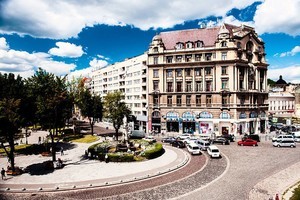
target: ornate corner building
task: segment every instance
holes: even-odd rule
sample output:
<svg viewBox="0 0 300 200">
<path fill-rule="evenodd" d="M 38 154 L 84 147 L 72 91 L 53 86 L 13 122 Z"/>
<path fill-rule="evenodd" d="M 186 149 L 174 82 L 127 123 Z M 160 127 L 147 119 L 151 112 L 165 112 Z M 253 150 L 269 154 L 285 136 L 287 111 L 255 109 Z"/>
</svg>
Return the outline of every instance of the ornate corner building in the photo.
<svg viewBox="0 0 300 200">
<path fill-rule="evenodd" d="M 265 59 L 264 42 L 258 36 L 253 28 L 245 25 L 238 26 L 223 24 L 222 26 L 216 27 L 164 32 L 154 36 L 149 48 L 147 60 L 148 70 L 148 129 L 159 131 L 186 133 L 213 133 L 220 134 L 265 133 L 267 126 L 268 97 L 267 88 L 267 71 L 268 65 Z"/>
</svg>

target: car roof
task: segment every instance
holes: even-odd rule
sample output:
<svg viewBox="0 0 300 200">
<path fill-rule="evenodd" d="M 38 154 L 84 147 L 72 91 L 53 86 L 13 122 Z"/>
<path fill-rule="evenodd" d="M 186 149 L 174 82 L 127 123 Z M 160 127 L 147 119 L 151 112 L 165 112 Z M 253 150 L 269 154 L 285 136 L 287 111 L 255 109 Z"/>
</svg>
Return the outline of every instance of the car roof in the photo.
<svg viewBox="0 0 300 200">
<path fill-rule="evenodd" d="M 218 149 L 218 147 L 214 145 L 210 145 L 209 148 L 212 149 Z"/>
</svg>

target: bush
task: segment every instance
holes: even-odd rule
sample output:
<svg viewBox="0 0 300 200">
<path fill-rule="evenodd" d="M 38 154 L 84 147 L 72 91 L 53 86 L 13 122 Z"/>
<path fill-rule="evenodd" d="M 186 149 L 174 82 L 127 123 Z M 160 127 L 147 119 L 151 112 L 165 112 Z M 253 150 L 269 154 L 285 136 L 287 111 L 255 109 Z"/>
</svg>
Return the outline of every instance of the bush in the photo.
<svg viewBox="0 0 300 200">
<path fill-rule="evenodd" d="M 130 153 L 120 152 L 116 153 L 108 153 L 108 157 L 109 161 L 114 162 L 129 162 L 134 161 L 134 155 Z"/>
<path fill-rule="evenodd" d="M 142 154 L 141 156 L 148 158 L 146 159 L 151 159 L 156 158 L 160 156 L 164 153 L 164 151 L 163 147 L 161 143 L 155 143 L 155 144 L 148 146 Z"/>
<path fill-rule="evenodd" d="M 298 187 L 295 188 L 293 192 L 293 196 L 289 199 L 292 200 L 299 200 L 300 198 L 300 185 L 299 183 Z"/>
</svg>

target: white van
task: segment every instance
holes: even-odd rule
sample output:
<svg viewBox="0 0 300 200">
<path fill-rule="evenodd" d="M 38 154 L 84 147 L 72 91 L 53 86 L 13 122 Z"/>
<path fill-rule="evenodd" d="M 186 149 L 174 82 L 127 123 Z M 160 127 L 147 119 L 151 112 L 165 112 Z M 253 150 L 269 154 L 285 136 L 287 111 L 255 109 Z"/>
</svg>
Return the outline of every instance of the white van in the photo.
<svg viewBox="0 0 300 200">
<path fill-rule="evenodd" d="M 205 140 L 199 139 L 201 140 L 196 140 L 195 142 L 200 148 L 200 150 L 206 151 L 209 146 L 210 146 L 210 142 L 209 142 L 206 140 Z"/>
<path fill-rule="evenodd" d="M 200 155 L 201 154 L 200 149 L 200 147 L 195 143 L 189 143 L 187 146 L 187 147 L 188 153 L 189 151 L 192 155 L 199 154 Z"/>
<path fill-rule="evenodd" d="M 220 152 L 217 146 L 214 145 L 210 145 L 207 149 L 208 156 L 209 154 L 211 158 L 220 158 L 221 156 Z"/>
<path fill-rule="evenodd" d="M 272 142 L 274 142 L 285 139 L 293 139 L 294 138 L 293 135 L 279 135 L 276 137 L 272 138 Z"/>
<path fill-rule="evenodd" d="M 281 139 L 283 140 L 278 140 L 273 142 L 273 146 L 276 147 L 296 147 L 296 143 L 295 143 L 294 139 Z"/>
</svg>

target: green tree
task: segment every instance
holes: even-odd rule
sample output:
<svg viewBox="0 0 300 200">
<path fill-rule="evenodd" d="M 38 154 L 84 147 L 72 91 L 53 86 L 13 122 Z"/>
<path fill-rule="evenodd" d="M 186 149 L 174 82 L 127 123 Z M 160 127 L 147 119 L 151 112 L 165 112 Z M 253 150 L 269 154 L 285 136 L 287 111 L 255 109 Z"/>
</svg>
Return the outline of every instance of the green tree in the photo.
<svg viewBox="0 0 300 200">
<path fill-rule="evenodd" d="M 112 123 L 115 130 L 116 141 L 117 139 L 118 141 L 118 135 L 121 125 L 123 125 L 123 119 L 126 115 L 127 118 L 131 112 L 131 111 L 127 106 L 125 102 L 123 101 L 124 97 L 121 92 L 116 92 L 112 93 L 108 93 L 107 96 L 104 97 L 104 117 L 110 120 Z"/>
<path fill-rule="evenodd" d="M 15 139 L 19 138 L 19 129 L 21 125 L 23 117 L 21 111 L 22 103 L 23 103 L 22 99 L 24 96 L 24 82 L 20 76 L 16 77 L 12 74 L 6 74 L 2 75 L 0 72 L 0 125 L 1 123 L 0 130 L 0 139 L 1 145 L 4 149 L 10 161 L 11 166 L 13 171 L 15 171 L 15 164 L 14 153 L 15 149 L 14 147 L 15 143 Z M 5 143 L 8 142 L 10 150 L 7 149 Z"/>
<path fill-rule="evenodd" d="M 84 89 L 84 90 L 80 92 L 80 95 L 78 105 L 81 111 L 81 113 L 83 116 L 88 118 L 91 129 L 91 133 L 93 136 L 94 130 L 94 125 L 97 119 L 103 120 L 102 119 L 102 104 L 101 97 L 97 95 L 91 95 L 90 91 L 86 89 Z"/>
<path fill-rule="evenodd" d="M 275 86 L 276 82 L 275 81 L 271 79 L 267 79 L 267 84 L 271 87 Z"/>
<path fill-rule="evenodd" d="M 68 93 L 66 81 L 66 77 L 59 77 L 45 71 L 41 69 L 39 69 L 34 76 L 28 79 L 28 86 L 30 89 L 30 94 L 35 97 L 36 111 L 36 116 L 40 125 L 45 129 L 49 129 L 49 135 L 51 139 L 52 157 L 53 161 L 57 160 L 56 159 L 56 154 L 55 150 L 56 148 L 56 144 L 54 140 L 55 132 L 57 135 L 57 129 L 65 126 L 66 119 L 71 118 L 72 103 L 72 99 Z"/>
</svg>

